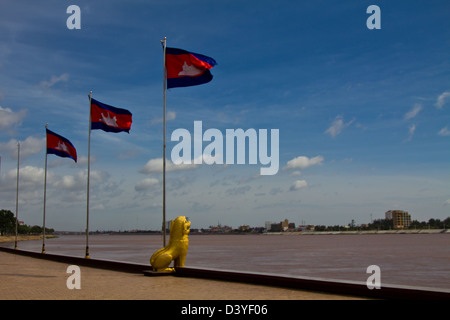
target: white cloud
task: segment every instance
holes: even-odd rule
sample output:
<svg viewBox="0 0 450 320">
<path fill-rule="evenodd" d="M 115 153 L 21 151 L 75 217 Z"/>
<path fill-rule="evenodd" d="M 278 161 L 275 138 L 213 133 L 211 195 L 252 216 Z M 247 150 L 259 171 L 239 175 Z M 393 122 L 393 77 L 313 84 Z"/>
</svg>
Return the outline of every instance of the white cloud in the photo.
<svg viewBox="0 0 450 320">
<path fill-rule="evenodd" d="M 293 159 L 287 162 L 287 165 L 283 168 L 286 169 L 303 169 L 316 165 L 320 165 L 324 159 L 322 156 L 318 156 L 311 158 L 309 158 L 305 156 L 300 156 L 298 157 Z"/>
<path fill-rule="evenodd" d="M 333 138 L 335 137 L 342 132 L 342 130 L 350 125 L 355 120 L 352 120 L 346 123 L 345 124 L 342 116 L 337 116 L 330 127 L 324 132 L 327 133 Z"/>
<path fill-rule="evenodd" d="M 168 111 L 166 114 L 166 121 L 176 120 L 176 112 L 172 111 Z M 161 118 L 157 118 L 152 120 L 151 123 L 152 125 L 155 124 L 164 122 L 162 116 Z"/>
<path fill-rule="evenodd" d="M 450 92 L 448 91 L 444 92 L 437 98 L 437 101 L 435 105 L 438 109 L 440 109 L 444 106 L 445 102 L 445 101 L 449 96 L 450 98 Z"/>
<path fill-rule="evenodd" d="M 416 104 L 410 111 L 405 114 L 404 118 L 407 120 L 411 119 L 417 116 L 420 111 L 421 111 L 422 107 L 420 104 Z"/>
<path fill-rule="evenodd" d="M 105 210 L 105 208 L 104 204 L 100 203 L 98 204 L 93 205 L 91 209 L 97 211 Z"/>
<path fill-rule="evenodd" d="M 155 158 L 157 159 L 152 159 L 148 161 L 146 165 L 138 172 L 146 174 L 157 173 L 162 173 L 163 169 L 163 158 Z M 191 164 L 185 164 L 175 165 L 171 160 L 167 159 L 166 160 L 166 172 L 182 170 L 188 170 L 193 169 L 197 167 L 197 165 Z"/>
<path fill-rule="evenodd" d="M 24 141 L 20 141 L 20 158 L 24 158 L 32 155 L 37 154 L 43 150 L 45 146 L 45 138 L 40 139 L 30 136 Z M 9 142 L 0 144 L 0 150 L 4 152 L 9 153 L 11 157 L 17 159 L 18 145 L 19 141 L 15 139 L 11 139 Z"/>
<path fill-rule="evenodd" d="M 41 81 L 39 85 L 43 88 L 49 88 L 60 82 L 67 82 L 69 78 L 69 74 L 65 73 L 58 76 L 52 76 L 50 80 L 48 81 Z"/>
<path fill-rule="evenodd" d="M 438 132 L 438 135 L 445 136 L 450 136 L 450 130 L 448 130 L 447 126 L 443 128 Z"/>
<path fill-rule="evenodd" d="M 159 185 L 159 180 L 155 178 L 147 178 L 141 181 L 136 184 L 135 189 L 138 192 L 144 192 L 152 189 L 156 186 Z"/>
<path fill-rule="evenodd" d="M 19 197 L 18 199 L 21 210 L 25 205 L 34 206 L 34 213 L 36 204 L 41 205 L 44 187 L 44 169 L 32 166 L 22 166 L 19 171 Z M 0 191 L 0 198 L 2 203 L 7 206 L 10 205 L 14 206 L 16 198 L 17 176 L 17 168 L 6 171 L 6 173 L 1 176 Z M 54 176 L 48 173 L 47 179 L 51 180 Z"/>
<path fill-rule="evenodd" d="M 409 135 L 407 141 L 410 141 L 412 138 L 416 129 L 416 125 L 415 124 L 411 124 L 413 125 L 410 125 L 408 133 Z"/>
<path fill-rule="evenodd" d="M 21 125 L 23 119 L 26 115 L 26 110 L 22 110 L 16 113 L 11 110 L 12 109 L 6 108 L 2 108 L 0 105 L 0 130 L 8 130 L 15 126 L 20 125 Z"/>
<path fill-rule="evenodd" d="M 53 186 L 59 189 L 63 189 L 73 191 L 86 191 L 87 181 L 87 170 L 80 170 L 74 175 L 66 175 L 59 179 L 54 181 Z M 109 174 L 103 171 L 91 170 L 90 173 L 90 180 L 91 188 L 99 185 L 103 183 L 109 179 Z"/>
<path fill-rule="evenodd" d="M 57 185 L 62 188 L 71 190 L 78 189 L 78 184 L 74 176 L 63 176 L 63 177 L 59 183 Z"/>
<path fill-rule="evenodd" d="M 37 190 L 41 190 L 40 188 L 44 186 L 44 169 L 36 167 L 30 166 L 19 167 L 19 183 L 20 193 L 29 191 L 33 192 Z M 8 171 L 2 178 L 2 182 L 0 186 L 0 190 L 3 192 L 16 192 L 17 182 L 17 168 Z M 49 173 L 48 175 L 48 181 L 52 177 Z"/>
<path fill-rule="evenodd" d="M 175 120 L 176 116 L 176 112 L 173 111 L 169 111 L 168 113 L 167 111 L 166 118 L 167 121 L 171 120 Z"/>
<path fill-rule="evenodd" d="M 42 184 L 44 183 L 44 169 L 31 166 L 26 166 L 24 167 L 19 169 L 20 180 L 20 184 L 23 186 L 32 186 Z M 17 169 L 13 169 L 8 173 L 14 177 L 12 178 L 16 178 L 17 173 Z"/>
<path fill-rule="evenodd" d="M 304 180 L 296 180 L 291 186 L 289 190 L 291 191 L 295 191 L 305 187 L 307 187 L 307 182 Z"/>
<path fill-rule="evenodd" d="M 243 195 L 250 190 L 251 190 L 251 187 L 247 185 L 246 186 L 236 187 L 227 189 L 225 192 L 228 196 L 239 196 Z"/>
</svg>

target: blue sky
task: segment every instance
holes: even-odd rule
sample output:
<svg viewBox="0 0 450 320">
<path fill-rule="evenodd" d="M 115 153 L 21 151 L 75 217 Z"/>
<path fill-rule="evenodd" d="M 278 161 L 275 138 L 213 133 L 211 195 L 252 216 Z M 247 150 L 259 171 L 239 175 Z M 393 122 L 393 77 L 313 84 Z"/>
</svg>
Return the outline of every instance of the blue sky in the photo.
<svg viewBox="0 0 450 320">
<path fill-rule="evenodd" d="M 167 219 L 188 215 L 195 229 L 215 224 L 263 226 L 265 221 L 277 222 L 286 219 L 297 223 L 343 225 L 354 219 L 357 224 L 384 217 L 384 212 L 391 209 L 405 209 L 419 221 L 450 216 L 450 23 L 448 19 L 450 4 L 446 1 L 266 1 L 5 1 L 0 3 L 0 208 L 15 211 L 17 157 L 17 142 L 21 141 L 19 219 L 28 224 L 42 224 L 45 149 L 45 126 L 70 140 L 77 149 L 79 162 L 48 155 L 46 225 L 59 230 L 84 230 L 86 221 L 86 184 L 88 129 L 88 93 L 101 102 L 129 110 L 134 114 L 130 134 L 93 131 L 91 139 L 91 165 L 90 230 L 159 229 L 162 219 L 162 175 L 157 165 L 162 157 L 162 38 L 167 37 L 168 46 L 200 53 L 214 58 L 219 64 L 212 69 L 214 78 L 210 83 L 195 87 L 170 89 L 167 93 L 167 158 L 176 143 L 170 141 L 171 132 L 180 127 L 193 132 L 194 120 L 202 121 L 204 129 L 280 129 L 280 169 L 275 176 L 259 175 L 260 165 L 213 165 L 183 166 L 167 172 Z M 368 30 L 366 8 L 374 3 L 381 8 L 381 30 Z M 68 30 L 66 8 L 73 3 L 81 8 L 81 29 Z"/>
</svg>

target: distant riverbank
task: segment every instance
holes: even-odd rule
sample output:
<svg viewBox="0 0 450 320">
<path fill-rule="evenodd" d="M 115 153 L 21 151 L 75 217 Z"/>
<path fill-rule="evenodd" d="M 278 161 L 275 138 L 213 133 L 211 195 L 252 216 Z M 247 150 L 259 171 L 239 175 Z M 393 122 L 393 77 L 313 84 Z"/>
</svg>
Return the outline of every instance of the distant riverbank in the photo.
<svg viewBox="0 0 450 320">
<path fill-rule="evenodd" d="M 330 235 L 358 235 L 381 234 L 441 234 L 439 233 L 446 234 L 450 234 L 450 229 L 408 229 L 404 230 L 376 230 L 354 231 L 317 231 L 285 232 L 268 232 L 263 234 L 270 235 Z"/>
<path fill-rule="evenodd" d="M 242 232 L 237 233 L 233 232 L 227 233 L 191 233 L 191 235 L 217 235 L 221 236 L 244 235 L 272 235 L 295 236 L 320 235 L 372 235 L 380 234 L 378 235 L 387 234 L 450 234 L 450 229 L 410 229 L 402 230 L 399 229 L 395 230 L 375 230 L 353 231 L 297 231 L 275 232 L 254 233 Z M 163 235 L 155 232 L 145 233 L 147 232 L 111 232 L 103 235 Z M 18 241 L 35 240 L 41 240 L 43 235 L 18 235 Z M 69 232 L 59 233 L 57 231 L 57 235 L 46 235 L 46 239 L 57 238 L 60 234 L 61 236 L 74 235 L 84 235 L 84 233 L 75 232 L 73 233 Z M 0 236 L 0 243 L 11 242 L 15 242 L 15 235 L 9 235 L 5 236 Z"/>
<path fill-rule="evenodd" d="M 37 240 L 41 240 L 42 239 L 42 235 L 18 235 L 17 238 L 18 241 Z M 13 242 L 16 240 L 16 236 L 14 235 L 7 235 L 3 236 L 0 236 L 0 243 L 7 242 Z M 46 239 L 52 238 L 56 238 L 58 236 L 50 235 L 46 235 Z"/>
</svg>

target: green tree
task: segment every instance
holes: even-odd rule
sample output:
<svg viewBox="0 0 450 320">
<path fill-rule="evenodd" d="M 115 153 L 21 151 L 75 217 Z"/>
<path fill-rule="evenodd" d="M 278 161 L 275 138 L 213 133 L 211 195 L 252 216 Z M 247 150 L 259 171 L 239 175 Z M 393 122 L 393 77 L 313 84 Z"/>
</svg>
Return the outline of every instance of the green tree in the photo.
<svg viewBox="0 0 450 320">
<path fill-rule="evenodd" d="M 42 233 L 42 227 L 35 225 L 30 228 L 30 233 L 33 234 L 38 234 Z"/>
<path fill-rule="evenodd" d="M 450 228 L 450 217 L 446 218 L 443 222 L 443 228 L 447 229 Z"/>
<path fill-rule="evenodd" d="M 19 224 L 18 227 L 18 234 L 30 234 L 30 226 L 29 226 L 25 224 Z"/>
<path fill-rule="evenodd" d="M 384 230 L 388 230 L 393 229 L 393 220 L 391 219 L 376 219 L 370 224 L 369 225 L 369 229 Z"/>
<path fill-rule="evenodd" d="M 0 234 L 2 235 L 15 232 L 15 224 L 16 220 L 13 213 L 9 210 L 2 209 L 1 211 L 0 209 Z"/>
</svg>

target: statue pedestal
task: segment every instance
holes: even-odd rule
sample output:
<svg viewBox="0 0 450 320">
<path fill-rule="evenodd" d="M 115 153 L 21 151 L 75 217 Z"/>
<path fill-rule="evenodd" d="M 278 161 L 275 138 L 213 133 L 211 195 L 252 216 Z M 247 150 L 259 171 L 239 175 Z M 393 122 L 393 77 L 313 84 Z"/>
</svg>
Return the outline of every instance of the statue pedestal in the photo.
<svg viewBox="0 0 450 320">
<path fill-rule="evenodd" d="M 159 272 L 151 270 L 143 270 L 144 276 L 170 276 L 175 275 L 175 269 L 172 270 L 174 271 Z"/>
</svg>

